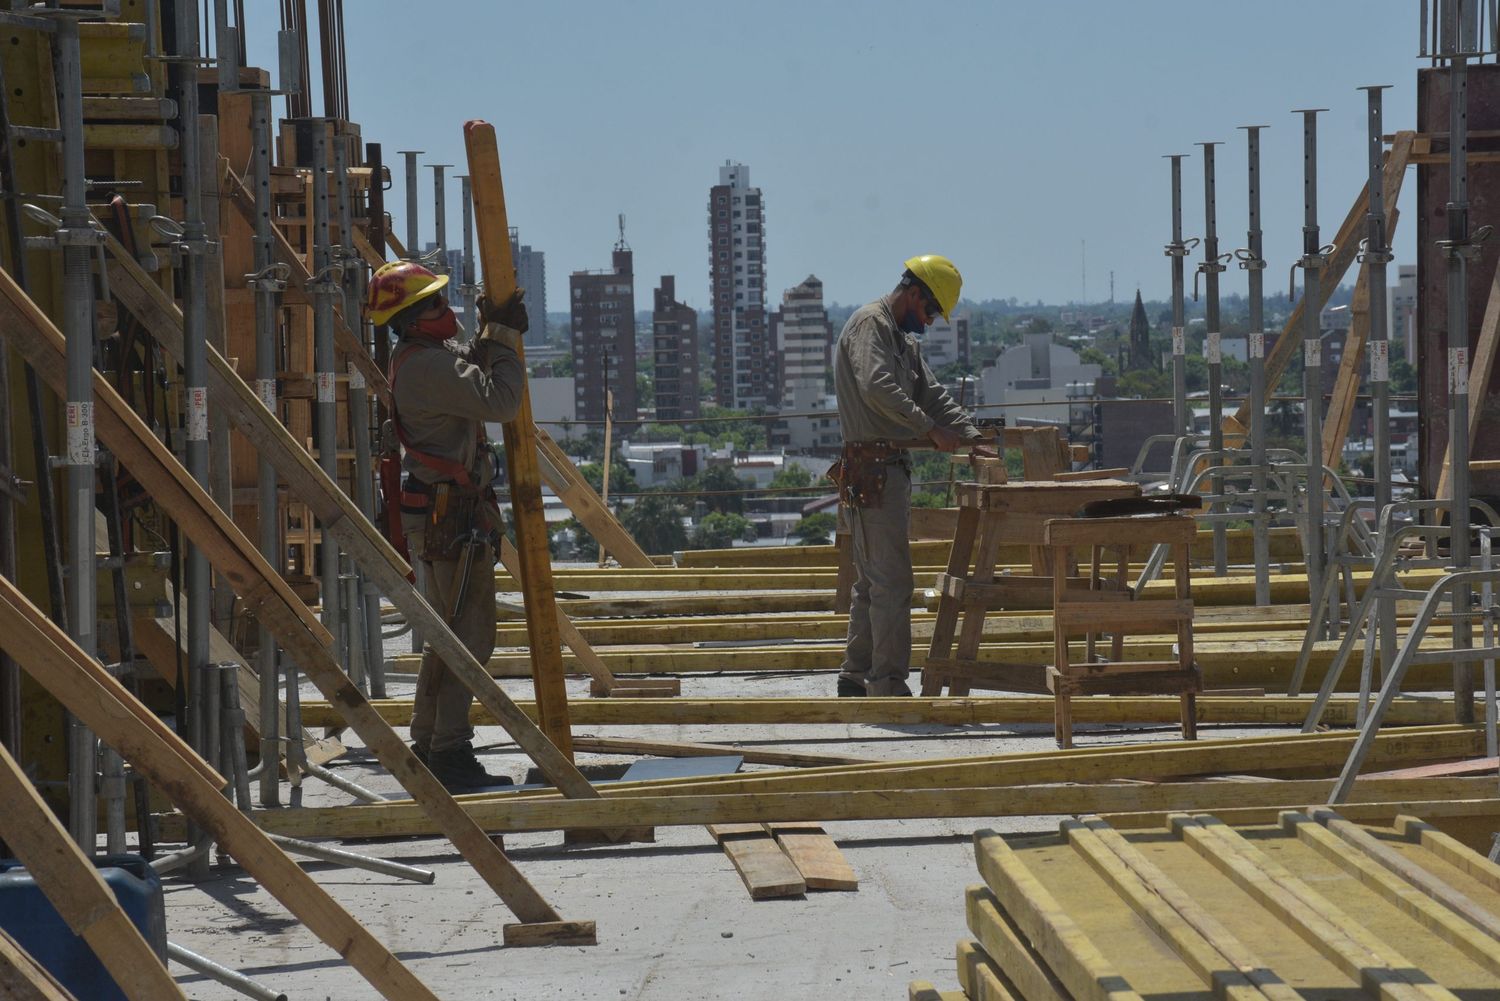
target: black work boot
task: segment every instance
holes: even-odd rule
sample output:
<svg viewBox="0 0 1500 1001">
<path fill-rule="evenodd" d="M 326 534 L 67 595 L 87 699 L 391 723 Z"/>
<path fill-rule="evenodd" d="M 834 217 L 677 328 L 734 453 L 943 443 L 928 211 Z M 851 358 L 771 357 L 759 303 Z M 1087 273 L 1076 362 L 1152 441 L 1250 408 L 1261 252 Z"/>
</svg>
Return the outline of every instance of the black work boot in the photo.
<svg viewBox="0 0 1500 1001">
<path fill-rule="evenodd" d="M 864 683 L 849 678 L 839 677 L 837 685 L 837 697 L 866 697 L 868 693 Z"/>
<path fill-rule="evenodd" d="M 513 785 L 511 777 L 492 774 L 486 771 L 477 759 L 470 743 L 465 742 L 449 748 L 429 752 L 428 766 L 436 778 L 450 791 L 457 791 L 498 786 Z"/>
</svg>

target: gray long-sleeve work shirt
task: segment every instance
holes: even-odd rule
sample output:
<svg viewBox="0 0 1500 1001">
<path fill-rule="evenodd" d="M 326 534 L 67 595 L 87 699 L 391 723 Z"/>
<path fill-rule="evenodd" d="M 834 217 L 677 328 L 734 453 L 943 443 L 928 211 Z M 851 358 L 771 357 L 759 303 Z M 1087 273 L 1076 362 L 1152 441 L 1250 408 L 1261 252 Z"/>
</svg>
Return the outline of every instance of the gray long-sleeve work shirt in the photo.
<svg viewBox="0 0 1500 1001">
<path fill-rule="evenodd" d="M 394 402 L 401 426 L 409 445 L 438 458 L 459 462 L 480 482 L 487 482 L 488 473 L 477 450 L 483 423 L 513 420 L 520 409 L 525 375 L 521 360 L 514 349 L 493 339 L 476 339 L 466 344 L 412 337 L 399 340 L 392 361 Z M 428 484 L 448 479 L 443 473 L 425 465 L 406 449 L 402 463 L 403 471 Z"/>
<path fill-rule="evenodd" d="M 922 438 L 935 426 L 947 427 L 968 441 L 981 437 L 970 419 L 936 379 L 921 354 L 916 337 L 900 330 L 889 304 L 883 298 L 857 309 L 849 318 L 837 342 L 834 373 L 842 437 L 846 443 Z"/>
</svg>

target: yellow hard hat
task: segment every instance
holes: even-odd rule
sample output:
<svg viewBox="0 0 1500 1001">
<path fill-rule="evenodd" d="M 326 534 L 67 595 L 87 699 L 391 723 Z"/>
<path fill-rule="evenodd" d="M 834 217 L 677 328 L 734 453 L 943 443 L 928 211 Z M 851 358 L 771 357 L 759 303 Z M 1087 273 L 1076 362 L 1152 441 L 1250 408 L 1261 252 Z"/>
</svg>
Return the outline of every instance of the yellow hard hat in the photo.
<svg viewBox="0 0 1500 1001">
<path fill-rule="evenodd" d="M 957 304 L 962 286 L 962 277 L 955 265 L 946 257 L 939 255 L 921 255 L 905 260 L 904 265 L 934 296 L 945 319 L 950 319 L 950 312 Z"/>
<path fill-rule="evenodd" d="M 384 263 L 373 275 L 368 289 L 366 306 L 371 322 L 378 326 L 383 325 L 406 308 L 441 291 L 449 282 L 448 276 L 435 274 L 423 266 L 406 261 Z"/>
</svg>

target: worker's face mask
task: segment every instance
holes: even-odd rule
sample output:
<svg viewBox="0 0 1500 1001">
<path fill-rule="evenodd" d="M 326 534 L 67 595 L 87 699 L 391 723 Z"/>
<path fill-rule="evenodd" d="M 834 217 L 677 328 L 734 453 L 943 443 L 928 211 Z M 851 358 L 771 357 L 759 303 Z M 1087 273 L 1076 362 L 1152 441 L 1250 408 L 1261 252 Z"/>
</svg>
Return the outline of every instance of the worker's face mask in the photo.
<svg viewBox="0 0 1500 1001">
<path fill-rule="evenodd" d="M 922 315 L 919 308 L 908 308 L 898 321 L 898 326 L 902 331 L 916 335 L 922 335 L 925 330 L 925 325 L 922 321 Z"/>
<path fill-rule="evenodd" d="M 442 341 L 453 338 L 458 332 L 457 316 L 451 308 L 445 308 L 443 312 L 434 317 L 420 319 L 411 323 L 408 328 L 409 331 L 418 335 Z"/>
</svg>

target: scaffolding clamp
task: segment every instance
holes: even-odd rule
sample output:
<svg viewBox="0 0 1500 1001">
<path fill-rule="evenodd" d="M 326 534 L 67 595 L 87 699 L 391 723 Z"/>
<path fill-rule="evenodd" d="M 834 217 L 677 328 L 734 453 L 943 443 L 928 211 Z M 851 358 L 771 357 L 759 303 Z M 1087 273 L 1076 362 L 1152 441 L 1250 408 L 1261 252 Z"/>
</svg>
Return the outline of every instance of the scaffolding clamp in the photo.
<svg viewBox="0 0 1500 1001">
<path fill-rule="evenodd" d="M 248 287 L 258 291 L 281 292 L 285 290 L 290 272 L 290 267 L 285 263 L 277 262 L 258 272 L 244 275 Z"/>
</svg>

